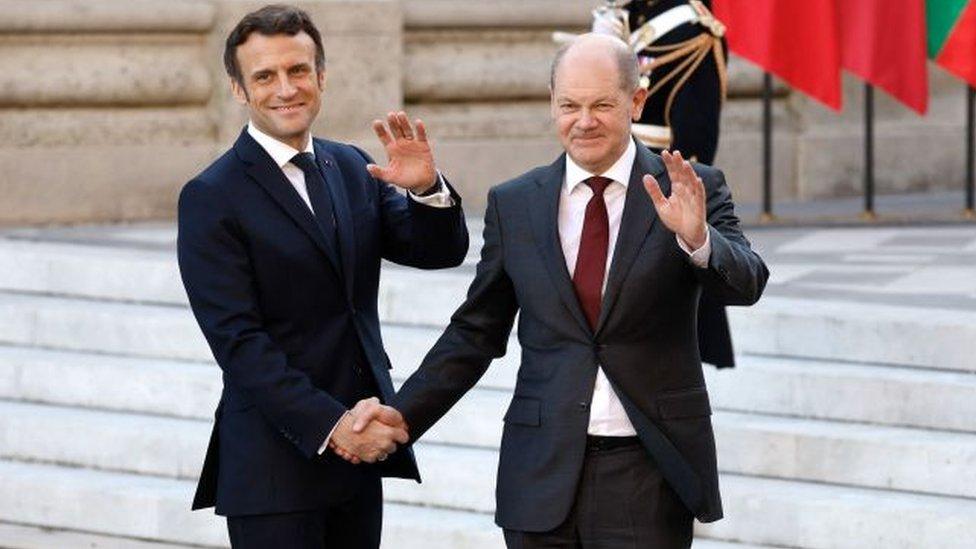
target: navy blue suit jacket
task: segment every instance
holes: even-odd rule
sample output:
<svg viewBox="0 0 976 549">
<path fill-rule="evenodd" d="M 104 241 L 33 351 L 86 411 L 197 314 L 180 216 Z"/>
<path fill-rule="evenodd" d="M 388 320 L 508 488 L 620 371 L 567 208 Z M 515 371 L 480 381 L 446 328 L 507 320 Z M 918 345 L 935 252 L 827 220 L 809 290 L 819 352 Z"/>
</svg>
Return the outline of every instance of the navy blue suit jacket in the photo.
<svg viewBox="0 0 976 549">
<path fill-rule="evenodd" d="M 468 237 L 459 198 L 451 189 L 456 206 L 443 209 L 426 206 L 402 196 L 392 187 L 371 177 L 364 166 L 371 161 L 362 150 L 348 145 L 314 138 L 314 151 L 334 205 L 337 235 L 327 239 L 316 223 L 313 214 L 266 151 L 244 131 L 230 150 L 184 187 L 179 200 L 178 256 L 182 278 L 195 316 L 223 373 L 223 391 L 193 508 L 215 506 L 219 515 L 267 514 L 314 509 L 348 497 L 364 474 L 377 474 L 420 479 L 411 451 L 400 451 L 380 466 L 352 466 L 330 453 L 316 453 L 343 413 L 368 391 L 386 401 L 393 395 L 389 360 L 383 349 L 376 306 L 381 258 L 409 266 L 432 269 L 459 265 L 467 251 Z"/>
</svg>

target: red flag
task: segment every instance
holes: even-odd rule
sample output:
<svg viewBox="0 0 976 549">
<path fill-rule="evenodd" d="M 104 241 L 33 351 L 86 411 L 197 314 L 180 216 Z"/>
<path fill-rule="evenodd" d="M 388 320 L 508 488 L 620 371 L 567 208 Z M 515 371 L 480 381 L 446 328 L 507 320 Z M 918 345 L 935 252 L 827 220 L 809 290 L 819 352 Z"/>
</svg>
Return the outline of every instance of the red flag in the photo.
<svg viewBox="0 0 976 549">
<path fill-rule="evenodd" d="M 839 37 L 835 0 L 713 0 L 714 15 L 727 26 L 727 38 L 730 49 L 737 54 L 757 64 L 767 71 L 786 81 L 793 87 L 837 110 L 841 108 L 841 87 Z"/>
<path fill-rule="evenodd" d="M 842 66 L 866 81 L 888 92 L 898 100 L 921 114 L 926 113 L 928 90 L 926 63 L 926 25 L 924 0 L 845 0 L 839 3 L 838 13 L 840 22 L 841 56 Z"/>
<path fill-rule="evenodd" d="M 936 58 L 936 62 L 957 76 L 967 81 L 971 86 L 976 87 L 976 0 L 966 5 L 952 27 L 941 49 Z"/>
</svg>

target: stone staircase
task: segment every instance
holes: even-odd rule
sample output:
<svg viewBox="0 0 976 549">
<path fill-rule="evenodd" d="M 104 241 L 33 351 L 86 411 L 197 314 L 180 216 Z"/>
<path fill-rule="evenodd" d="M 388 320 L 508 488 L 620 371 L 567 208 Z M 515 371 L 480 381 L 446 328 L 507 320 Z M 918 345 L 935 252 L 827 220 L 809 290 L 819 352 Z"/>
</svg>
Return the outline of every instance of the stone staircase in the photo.
<svg viewBox="0 0 976 549">
<path fill-rule="evenodd" d="M 706 370 L 713 406 L 726 519 L 698 527 L 695 548 L 762 547 L 959 548 L 976 546 L 976 410 L 976 313 L 770 296 L 753 308 L 732 311 L 740 366 L 733 371 Z M 14 549 L 49 547 L 152 548 L 227 545 L 223 522 L 208 512 L 190 513 L 189 505 L 220 389 L 220 375 L 186 305 L 171 246 L 172 230 L 160 229 L 156 243 L 124 244 L 94 239 L 32 239 L 16 233 L 0 240 L 0 547 Z M 387 481 L 384 548 L 501 548 L 501 535 L 492 522 L 494 479 L 503 415 L 514 383 L 519 352 L 513 340 L 509 354 L 492 366 L 485 378 L 416 447 L 425 482 Z M 397 380 L 403 380 L 420 361 L 465 293 L 474 253 L 466 265 L 451 271 L 425 273 L 388 266 L 379 296 L 385 339 Z M 415 291 L 419 277 L 425 281 L 423 294 Z"/>
</svg>

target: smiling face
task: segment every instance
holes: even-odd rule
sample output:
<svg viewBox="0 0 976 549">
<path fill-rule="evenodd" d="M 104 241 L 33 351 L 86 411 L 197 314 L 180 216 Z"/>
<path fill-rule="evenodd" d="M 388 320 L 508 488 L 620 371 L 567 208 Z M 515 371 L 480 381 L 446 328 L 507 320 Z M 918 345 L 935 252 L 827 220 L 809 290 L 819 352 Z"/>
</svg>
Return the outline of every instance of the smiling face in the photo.
<svg viewBox="0 0 976 549">
<path fill-rule="evenodd" d="M 581 167 L 591 173 L 600 174 L 609 169 L 626 150 L 631 134 L 631 121 L 639 118 L 647 93 L 642 87 L 632 91 L 622 89 L 618 61 L 613 51 L 604 40 L 591 40 L 575 45 L 565 52 L 554 75 L 551 102 L 552 115 L 560 141 L 571 158 Z"/>
<path fill-rule="evenodd" d="M 321 108 L 321 97 L 325 82 L 325 71 L 317 72 L 315 63 L 316 45 L 308 33 L 264 35 L 256 32 L 250 34 L 245 42 L 237 46 L 236 55 L 241 71 L 243 86 L 231 78 L 232 91 L 239 102 L 247 106 L 250 119 L 258 129 L 298 150 L 304 150 L 309 134 L 309 129 Z"/>
</svg>

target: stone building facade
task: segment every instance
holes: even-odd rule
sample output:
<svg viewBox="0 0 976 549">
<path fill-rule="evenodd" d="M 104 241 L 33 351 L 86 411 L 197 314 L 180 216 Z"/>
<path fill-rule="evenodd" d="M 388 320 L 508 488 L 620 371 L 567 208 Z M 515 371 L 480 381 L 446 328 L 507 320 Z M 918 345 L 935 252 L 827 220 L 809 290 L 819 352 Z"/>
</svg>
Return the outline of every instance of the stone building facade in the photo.
<svg viewBox="0 0 976 549">
<path fill-rule="evenodd" d="M 231 143 L 244 123 L 243 112 L 231 98 L 221 61 L 223 38 L 241 16 L 266 2 L 237 0 L 0 0 L 0 223 L 5 225 L 172 219 L 179 187 Z M 480 214 L 488 186 L 549 160 L 560 150 L 549 125 L 547 82 L 554 30 L 583 31 L 595 0 L 305 0 L 296 3 L 310 11 L 323 33 L 328 61 L 328 81 L 323 112 L 315 129 L 316 134 L 359 143 L 380 154 L 368 121 L 401 106 L 430 126 L 440 165 L 462 191 L 470 214 Z M 861 86 L 853 78 L 845 80 L 845 112 L 837 115 L 780 86 L 775 104 L 775 192 L 777 199 L 809 199 L 856 194 L 861 186 Z M 964 86 L 933 67 L 931 110 L 921 118 L 878 93 L 877 173 L 879 193 L 960 188 L 963 177 Z M 725 109 L 717 165 L 726 170 L 738 201 L 755 202 L 760 194 L 760 112 L 761 72 L 734 57 L 730 65 L 730 97 Z"/>
</svg>

